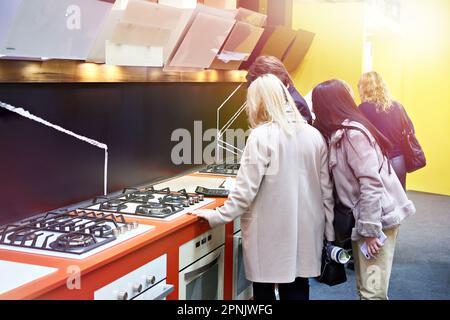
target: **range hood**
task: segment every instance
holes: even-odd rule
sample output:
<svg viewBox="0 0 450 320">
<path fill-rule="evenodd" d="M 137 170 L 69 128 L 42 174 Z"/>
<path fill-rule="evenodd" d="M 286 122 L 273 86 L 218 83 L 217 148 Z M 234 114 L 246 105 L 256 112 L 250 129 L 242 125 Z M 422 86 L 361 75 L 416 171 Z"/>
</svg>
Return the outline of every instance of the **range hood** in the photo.
<svg viewBox="0 0 450 320">
<path fill-rule="evenodd" d="M 36 60 L 58 59 L 83 60 L 90 62 L 124 66 L 164 67 L 163 71 L 202 71 L 206 69 L 239 70 L 247 68 L 258 55 L 272 55 L 284 60 L 290 70 L 296 69 L 310 46 L 313 34 L 303 31 L 296 31 L 283 26 L 266 27 L 267 15 L 243 8 L 235 9 L 236 0 L 204 0 L 202 5 L 190 0 L 14 0 L 0 1 L 0 58 Z"/>
<path fill-rule="evenodd" d="M 223 9 L 232 10 L 236 9 L 237 5 L 237 0 L 204 0 L 203 3 L 208 6 L 219 8 Z"/>
<path fill-rule="evenodd" d="M 164 68 L 165 71 L 197 71 L 209 68 L 222 47 L 236 22 L 235 18 L 236 14 L 235 11 L 219 9 L 199 4 L 193 12 L 190 19 L 177 43 L 175 52 L 173 52 Z"/>
<path fill-rule="evenodd" d="M 88 58 L 88 61 L 127 66 L 143 66 L 162 67 L 174 49 L 192 14 L 192 10 L 178 8 L 140 0 L 130 0 L 125 4 L 123 3 L 119 6 L 115 5 L 111 11 L 104 25 Z"/>
<path fill-rule="evenodd" d="M 0 11 L 15 18 L 10 20 L 10 25 L 6 35 L 2 35 L 4 40 L 0 49 L 0 54 L 13 57 L 36 58 L 51 58 L 81 60 L 86 59 L 98 33 L 103 21 L 112 7 L 111 3 L 95 0 L 41 0 L 9 1 L 1 1 Z"/>
<path fill-rule="evenodd" d="M 158 0 L 158 3 L 164 5 L 180 8 L 187 9 L 191 9 L 195 8 L 197 4 L 197 0 Z"/>
<path fill-rule="evenodd" d="M 249 60 L 248 59 L 255 48 L 264 31 L 263 26 L 265 25 L 267 16 L 247 9 L 239 8 L 236 12 L 236 23 L 224 45 L 212 64 L 210 68 L 215 69 L 234 70 L 238 70 L 243 61 Z"/>
</svg>

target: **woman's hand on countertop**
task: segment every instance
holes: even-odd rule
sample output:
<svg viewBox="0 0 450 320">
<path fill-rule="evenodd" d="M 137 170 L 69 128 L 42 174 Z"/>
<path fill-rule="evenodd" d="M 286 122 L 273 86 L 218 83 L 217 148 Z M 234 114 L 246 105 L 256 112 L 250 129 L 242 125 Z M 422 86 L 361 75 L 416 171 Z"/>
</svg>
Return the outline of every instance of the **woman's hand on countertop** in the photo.
<svg viewBox="0 0 450 320">
<path fill-rule="evenodd" d="M 211 209 L 199 209 L 194 211 L 190 214 L 196 216 L 203 219 L 208 220 L 208 218 L 211 214 L 215 213 L 215 210 Z"/>
</svg>

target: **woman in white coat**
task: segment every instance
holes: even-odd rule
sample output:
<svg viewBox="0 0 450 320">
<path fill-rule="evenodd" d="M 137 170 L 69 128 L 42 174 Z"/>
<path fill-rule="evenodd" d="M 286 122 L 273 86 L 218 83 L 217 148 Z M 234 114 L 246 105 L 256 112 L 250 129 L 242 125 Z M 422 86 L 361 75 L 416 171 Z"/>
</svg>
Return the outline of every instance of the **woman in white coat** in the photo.
<svg viewBox="0 0 450 320">
<path fill-rule="evenodd" d="M 321 266 L 321 256 L 324 240 L 334 241 L 332 184 L 329 176 L 327 146 L 321 134 L 303 120 L 286 88 L 276 76 L 268 74 L 256 79 L 248 88 L 247 103 L 248 120 L 252 130 L 242 156 L 240 169 L 236 179 L 236 186 L 223 206 L 214 210 L 197 210 L 193 214 L 208 220 L 211 228 L 230 222 L 240 216 L 246 277 L 253 282 L 254 300 L 275 300 L 274 284 L 279 284 L 280 299 L 309 299 L 309 287 L 308 278 L 319 276 Z"/>
</svg>

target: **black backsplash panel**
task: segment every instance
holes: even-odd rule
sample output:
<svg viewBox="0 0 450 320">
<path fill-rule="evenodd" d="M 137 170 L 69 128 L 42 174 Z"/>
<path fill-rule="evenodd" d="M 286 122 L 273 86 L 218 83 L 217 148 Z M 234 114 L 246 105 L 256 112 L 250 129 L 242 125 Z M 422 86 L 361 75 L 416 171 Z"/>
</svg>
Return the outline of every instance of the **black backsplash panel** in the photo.
<svg viewBox="0 0 450 320">
<path fill-rule="evenodd" d="M 173 165 L 171 159 L 171 151 L 176 142 L 171 142 L 171 133 L 178 128 L 184 128 L 193 133 L 194 121 L 202 120 L 204 129 L 216 127 L 216 109 L 238 84 L 229 83 L 201 84 L 157 83 L 81 84 L 0 84 L 0 101 L 25 109 L 37 116 L 71 131 L 109 145 L 108 192 L 115 192 L 125 187 L 140 185 L 178 174 L 190 169 L 193 165 Z M 103 176 L 104 154 L 103 150 L 1 108 L 0 109 L 0 225 L 42 212 L 66 206 L 103 194 Z M 224 119 L 245 100 L 246 89 L 241 89 L 224 109 L 223 115 Z M 234 127 L 248 128 L 244 113 Z"/>
</svg>

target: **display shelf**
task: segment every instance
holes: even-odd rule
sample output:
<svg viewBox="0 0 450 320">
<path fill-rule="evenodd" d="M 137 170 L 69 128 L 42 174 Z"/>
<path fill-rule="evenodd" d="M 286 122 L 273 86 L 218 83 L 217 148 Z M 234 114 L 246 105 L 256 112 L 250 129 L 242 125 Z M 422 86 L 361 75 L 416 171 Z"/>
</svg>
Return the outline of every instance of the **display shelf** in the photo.
<svg viewBox="0 0 450 320">
<path fill-rule="evenodd" d="M 164 72 L 162 68 L 142 67 L 123 67 L 111 65 L 88 63 L 79 61 L 67 60 L 30 61 L 16 60 L 0 60 L 0 83 L 37 83 L 41 82 L 46 83 L 50 82 L 61 83 L 94 82 L 92 83 L 105 82 L 194 82 L 198 83 L 207 82 L 245 82 L 246 71 L 236 71 L 208 70 L 197 72 Z"/>
</svg>

